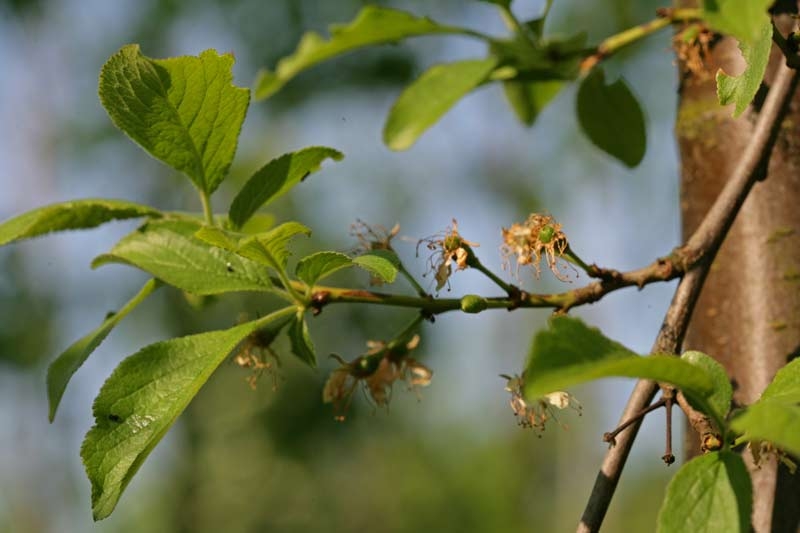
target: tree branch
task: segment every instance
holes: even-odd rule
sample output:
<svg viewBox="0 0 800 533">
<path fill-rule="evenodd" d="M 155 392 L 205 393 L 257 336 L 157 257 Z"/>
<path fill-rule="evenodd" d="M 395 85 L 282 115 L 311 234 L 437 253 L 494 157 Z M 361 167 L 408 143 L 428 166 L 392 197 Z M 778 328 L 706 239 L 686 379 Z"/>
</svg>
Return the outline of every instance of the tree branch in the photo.
<svg viewBox="0 0 800 533">
<path fill-rule="evenodd" d="M 765 177 L 766 165 L 775 142 L 781 122 L 798 82 L 798 72 L 781 65 L 758 117 L 752 139 L 724 188 L 699 226 L 681 251 L 688 261 L 684 266 L 686 273 L 676 291 L 653 348 L 653 352 L 677 353 L 684 337 L 692 311 L 709 268 L 722 242 L 746 197 L 756 181 Z M 632 425 L 617 437 L 617 444 L 607 452 L 577 531 L 582 532 L 598 531 L 606 513 L 641 422 Z M 641 380 L 637 384 L 620 419 L 624 421 L 650 404 L 659 387 L 654 381 Z"/>
<path fill-rule="evenodd" d="M 701 10 L 685 8 L 681 9 L 669 8 L 662 8 L 657 11 L 657 17 L 650 21 L 633 27 L 611 36 L 602 41 L 597 47 L 595 52 L 584 59 L 580 66 L 580 75 L 585 75 L 599 63 L 621 49 L 630 45 L 674 23 L 694 21 L 701 18 Z"/>
<path fill-rule="evenodd" d="M 512 296 L 486 297 L 487 309 L 552 308 L 560 312 L 565 312 L 573 307 L 595 302 L 601 299 L 607 294 L 622 288 L 634 286 L 642 288 L 650 283 L 673 280 L 683 273 L 682 265 L 686 262 L 682 256 L 674 254 L 658 259 L 646 267 L 626 272 L 600 268 L 595 265 L 590 266 L 590 274 L 600 279 L 578 288 L 560 293 L 546 294 L 535 294 L 517 289 Z M 425 313 L 438 314 L 461 309 L 461 298 L 438 298 L 392 294 L 360 289 L 320 286 L 315 286 L 311 297 L 313 308 L 320 310 L 326 305 L 337 303 L 355 303 L 417 308 Z M 302 282 L 293 282 L 294 289 L 303 293 L 307 287 Z"/>
</svg>

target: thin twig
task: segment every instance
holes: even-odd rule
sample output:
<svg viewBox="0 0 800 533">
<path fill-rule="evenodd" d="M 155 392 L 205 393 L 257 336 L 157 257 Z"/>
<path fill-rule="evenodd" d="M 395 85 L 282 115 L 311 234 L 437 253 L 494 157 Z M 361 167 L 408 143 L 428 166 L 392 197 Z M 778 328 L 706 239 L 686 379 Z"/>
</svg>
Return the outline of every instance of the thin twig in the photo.
<svg viewBox="0 0 800 533">
<path fill-rule="evenodd" d="M 700 10 L 685 8 L 681 9 L 664 8 L 657 10 L 657 17 L 651 21 L 629 28 L 602 41 L 597 47 L 595 52 L 584 59 L 580 66 L 580 72 L 583 77 L 600 62 L 622 49 L 654 33 L 675 23 L 696 20 L 702 16 Z"/>
<path fill-rule="evenodd" d="M 616 427 L 613 431 L 605 433 L 603 436 L 603 441 L 608 443 L 613 446 L 616 445 L 616 436 L 625 429 L 634 423 L 643 420 L 646 415 L 655 410 L 666 405 L 666 401 L 662 398 L 648 406 L 626 421 Z"/>
<path fill-rule="evenodd" d="M 722 443 L 720 434 L 709 417 L 693 408 L 681 391 L 676 394 L 676 400 L 683 411 L 686 415 L 691 426 L 701 438 L 701 449 L 704 451 L 719 449 Z"/>
<path fill-rule="evenodd" d="M 776 139 L 781 122 L 798 82 L 798 73 L 782 65 L 779 69 L 756 123 L 751 141 L 736 166 L 731 177 L 698 228 L 688 241 L 684 249 L 689 254 L 690 262 L 686 265 L 687 271 L 676 291 L 653 348 L 653 352 L 666 353 L 677 353 L 686 331 L 690 317 L 709 267 L 743 202 L 755 182 L 764 175 L 765 168 Z M 582 532 L 598 531 L 604 518 L 640 424 L 636 423 L 617 437 L 617 445 L 607 452 L 577 531 Z M 658 384 L 648 380 L 639 380 L 620 418 L 624 421 L 650 403 L 658 389 Z"/>
<path fill-rule="evenodd" d="M 674 401 L 673 395 L 668 397 L 664 398 L 666 423 L 666 434 L 665 453 L 661 459 L 668 465 L 675 463 L 675 457 L 672 451 L 672 408 Z"/>
<path fill-rule="evenodd" d="M 626 272 L 604 269 L 594 266 L 590 267 L 590 273 L 601 279 L 578 288 L 560 293 L 538 294 L 512 290 L 513 295 L 498 297 L 486 297 L 487 309 L 546 308 L 553 308 L 558 311 L 565 312 L 574 307 L 598 301 L 611 292 L 627 287 L 633 286 L 641 288 L 652 283 L 672 280 L 678 278 L 683 273 L 682 266 L 686 261 L 682 256 L 674 254 L 658 259 L 646 267 Z M 461 309 L 461 298 L 433 298 L 383 293 L 369 290 L 323 286 L 314 286 L 312 298 L 325 305 L 339 303 L 355 303 L 417 308 L 432 315 Z M 293 282 L 294 288 L 303 292 L 307 287 L 302 282 Z"/>
</svg>

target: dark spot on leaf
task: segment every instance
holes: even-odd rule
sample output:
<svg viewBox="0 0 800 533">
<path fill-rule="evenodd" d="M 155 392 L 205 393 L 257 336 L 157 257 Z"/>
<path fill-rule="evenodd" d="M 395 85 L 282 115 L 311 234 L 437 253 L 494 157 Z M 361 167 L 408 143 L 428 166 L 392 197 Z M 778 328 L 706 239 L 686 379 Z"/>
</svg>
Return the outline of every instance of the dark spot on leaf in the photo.
<svg viewBox="0 0 800 533">
<path fill-rule="evenodd" d="M 305 179 L 312 173 L 309 171 L 307 171 L 301 178 L 300 182 L 305 181 Z"/>
<path fill-rule="evenodd" d="M 117 423 L 121 422 L 121 417 L 115 414 L 109 414 L 108 417 L 109 420 L 113 422 Z"/>
</svg>

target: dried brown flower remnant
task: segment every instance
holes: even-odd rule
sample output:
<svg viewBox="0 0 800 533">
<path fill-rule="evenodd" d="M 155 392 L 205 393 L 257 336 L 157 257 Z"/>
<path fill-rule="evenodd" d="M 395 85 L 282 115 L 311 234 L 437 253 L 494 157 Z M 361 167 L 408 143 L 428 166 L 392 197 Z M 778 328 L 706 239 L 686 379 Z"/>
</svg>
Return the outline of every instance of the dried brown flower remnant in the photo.
<svg viewBox="0 0 800 533">
<path fill-rule="evenodd" d="M 560 281 L 570 281 L 560 270 L 557 261 L 567 251 L 568 243 L 566 236 L 561 230 L 562 225 L 557 223 L 551 215 L 531 214 L 523 224 L 515 223 L 509 228 L 502 228 L 504 244 L 500 247 L 506 267 L 510 262 L 509 257 L 516 256 L 516 268 L 518 272 L 520 266 L 530 265 L 534 267 L 537 279 L 541 274 L 541 268 L 540 263 L 543 255 L 546 259 L 548 267 Z"/>
<path fill-rule="evenodd" d="M 390 231 L 381 225 L 376 225 L 372 226 L 360 219 L 357 219 L 350 227 L 350 235 L 354 237 L 358 240 L 357 251 L 364 252 L 375 250 L 393 250 L 391 243 L 392 239 L 397 236 L 400 230 L 400 224 L 395 224 Z"/>
<path fill-rule="evenodd" d="M 400 230 L 400 224 L 395 224 L 389 231 L 383 225 L 376 225 L 372 226 L 358 218 L 350 227 L 350 235 L 354 237 L 358 240 L 358 244 L 351 253 L 357 255 L 376 250 L 383 250 L 394 251 L 391 244 L 392 239 L 396 237 Z M 370 278 L 370 285 L 383 285 L 384 281 L 381 277 L 372 275 Z"/>
<path fill-rule="evenodd" d="M 440 290 L 447 284 L 452 272 L 451 263 L 456 263 L 456 270 L 464 270 L 469 266 L 468 262 L 472 253 L 470 247 L 478 247 L 478 243 L 467 241 L 458 233 L 457 221 L 453 218 L 452 226 L 446 229 L 444 233 L 435 236 L 420 240 L 417 247 L 424 242 L 427 248 L 433 252 L 428 261 L 430 270 L 434 272 L 434 277 L 436 281 L 436 291 Z"/>
<path fill-rule="evenodd" d="M 255 391 L 258 381 L 265 373 L 271 377 L 273 391 L 277 389 L 278 374 L 277 370 L 280 366 L 279 356 L 271 349 L 270 345 L 274 339 L 274 332 L 268 331 L 257 331 L 250 334 L 232 358 L 233 362 L 241 367 L 251 369 L 251 373 L 246 379 L 251 388 Z"/>
<path fill-rule="evenodd" d="M 709 56 L 711 44 L 714 38 L 714 34 L 707 28 L 697 23 L 686 26 L 683 30 L 676 33 L 673 38 L 673 45 L 677 57 L 684 71 L 692 74 L 700 81 L 705 81 L 711 78 L 713 73 L 706 63 L 706 61 Z"/>
<path fill-rule="evenodd" d="M 797 470 L 797 465 L 783 450 L 777 449 L 771 442 L 760 440 L 753 440 L 748 443 L 746 448 L 750 451 L 754 463 L 757 468 L 761 468 L 761 465 L 767 462 L 769 457 L 773 455 L 789 470 L 790 474 L 794 475 Z"/>
<path fill-rule="evenodd" d="M 323 392 L 323 402 L 334 404 L 335 420 L 343 421 L 356 387 L 361 383 L 365 392 L 378 408 L 387 406 L 391 398 L 393 384 L 399 380 L 404 380 L 411 391 L 430 384 L 432 371 L 407 355 L 419 344 L 419 336 L 415 335 L 407 342 L 397 347 L 382 341 L 368 341 L 368 352 L 347 363 L 336 355 L 332 356 L 341 363 L 340 367 L 333 371 L 325 385 Z"/>
<path fill-rule="evenodd" d="M 531 402 L 526 401 L 523 396 L 524 380 L 521 376 L 500 375 L 507 380 L 505 390 L 511 393 L 510 405 L 519 425 L 528 428 L 532 428 L 540 432 L 544 431 L 547 421 L 552 419 L 559 423 L 555 413 L 555 409 L 561 410 L 571 408 L 580 414 L 582 409 L 580 403 L 571 395 L 562 391 L 557 391 L 546 395 Z M 566 429 L 566 425 L 560 424 Z"/>
</svg>

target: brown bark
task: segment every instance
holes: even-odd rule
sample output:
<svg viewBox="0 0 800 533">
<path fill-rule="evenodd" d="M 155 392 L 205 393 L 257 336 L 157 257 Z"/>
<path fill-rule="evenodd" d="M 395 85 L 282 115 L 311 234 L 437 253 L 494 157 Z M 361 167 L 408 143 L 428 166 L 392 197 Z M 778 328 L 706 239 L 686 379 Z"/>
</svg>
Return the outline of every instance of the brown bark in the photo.
<svg viewBox="0 0 800 533">
<path fill-rule="evenodd" d="M 712 267 L 701 294 L 684 346 L 708 353 L 724 365 L 735 385 L 734 402 L 745 406 L 756 400 L 775 374 L 800 349 L 800 94 L 795 96 L 769 163 L 765 180 L 755 185 L 741 210 Z M 718 68 L 737 75 L 744 67 L 735 40 L 724 39 L 711 49 L 704 72 L 685 74 L 682 79 L 676 132 L 681 158 L 681 206 L 684 236 L 688 237 L 697 226 L 720 191 L 743 149 L 749 141 L 757 111 L 752 108 L 734 120 L 730 108 L 720 108 L 716 101 L 715 74 Z M 798 477 L 787 477 L 774 458 L 757 467 L 748 461 L 754 485 L 753 525 L 756 531 L 797 531 L 800 508 Z M 698 436 L 688 429 L 687 458 L 699 453 Z M 766 81 L 783 58 L 774 49 Z M 773 500 L 778 476 L 781 493 Z"/>
</svg>

